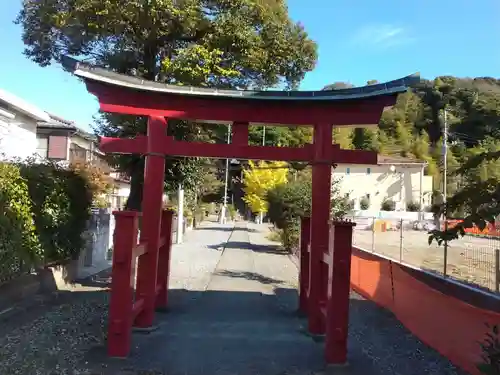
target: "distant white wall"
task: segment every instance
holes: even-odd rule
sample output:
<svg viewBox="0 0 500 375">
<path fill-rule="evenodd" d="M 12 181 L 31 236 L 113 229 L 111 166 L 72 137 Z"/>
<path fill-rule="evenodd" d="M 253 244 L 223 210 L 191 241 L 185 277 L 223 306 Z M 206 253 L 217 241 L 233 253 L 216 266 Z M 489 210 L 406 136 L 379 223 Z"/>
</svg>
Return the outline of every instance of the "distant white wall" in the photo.
<svg viewBox="0 0 500 375">
<path fill-rule="evenodd" d="M 422 169 L 420 165 L 410 166 L 406 166 L 396 165 L 395 173 L 390 171 L 390 165 L 353 165 L 339 164 L 337 168 L 333 172 L 333 178 L 337 179 L 341 179 L 340 188 L 342 194 L 349 194 L 350 199 L 354 200 L 355 205 L 355 209 L 360 209 L 360 202 L 363 197 L 369 195 L 370 201 L 370 210 L 375 211 L 380 211 L 383 200 L 390 199 L 396 202 L 396 208 L 398 211 L 405 210 L 408 203 L 420 201 L 420 194 L 423 194 L 423 207 L 431 205 L 432 177 L 423 175 L 421 185 L 421 179 Z"/>
<path fill-rule="evenodd" d="M 346 216 L 349 217 L 354 217 L 377 218 L 382 219 L 393 220 L 402 219 L 406 221 L 427 220 L 433 220 L 433 214 L 430 212 L 408 212 L 392 211 L 370 210 L 354 210 Z"/>
</svg>

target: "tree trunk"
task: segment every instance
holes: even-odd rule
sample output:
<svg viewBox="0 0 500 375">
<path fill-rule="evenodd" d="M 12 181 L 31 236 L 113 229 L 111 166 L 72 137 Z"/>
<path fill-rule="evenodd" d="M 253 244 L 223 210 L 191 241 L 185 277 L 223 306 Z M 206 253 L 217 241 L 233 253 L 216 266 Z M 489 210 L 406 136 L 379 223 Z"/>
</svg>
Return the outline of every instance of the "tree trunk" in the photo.
<svg viewBox="0 0 500 375">
<path fill-rule="evenodd" d="M 141 211 L 142 207 L 143 187 L 144 184 L 143 179 L 143 171 L 144 169 L 141 162 L 140 164 L 136 165 L 132 174 L 131 175 L 130 192 L 125 207 L 126 210 Z"/>
<path fill-rule="evenodd" d="M 141 211 L 142 207 L 143 190 L 144 180 L 144 162 L 141 162 L 134 165 L 131 175 L 131 180 L 130 193 L 126 205 L 126 210 Z M 143 74 L 143 78 L 149 80 L 154 81 L 156 76 L 156 58 L 158 49 L 156 43 L 156 37 L 155 30 L 153 29 L 144 47 L 144 61 L 145 73 Z"/>
</svg>

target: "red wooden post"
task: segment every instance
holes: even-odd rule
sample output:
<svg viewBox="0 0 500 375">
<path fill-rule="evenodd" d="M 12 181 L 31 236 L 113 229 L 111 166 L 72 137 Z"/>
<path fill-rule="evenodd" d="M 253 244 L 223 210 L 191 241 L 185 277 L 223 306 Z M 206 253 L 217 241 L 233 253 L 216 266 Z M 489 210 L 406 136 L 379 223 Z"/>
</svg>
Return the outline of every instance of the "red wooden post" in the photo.
<svg viewBox="0 0 500 375">
<path fill-rule="evenodd" d="M 113 214 L 116 220 L 116 224 L 114 234 L 114 241 L 110 303 L 109 312 L 108 335 L 107 347 L 109 356 L 116 357 L 127 357 L 131 348 L 132 318 L 134 278 L 133 261 L 133 249 L 137 245 L 138 225 L 138 219 L 139 213 L 131 211 L 115 211 Z"/>
<path fill-rule="evenodd" d="M 327 252 L 329 240 L 329 223 L 330 209 L 331 175 L 332 163 L 331 159 L 332 149 L 332 125 L 327 123 L 322 123 L 314 125 L 313 151 L 312 194 L 311 238 L 309 295 L 308 308 L 308 328 L 311 334 L 322 334 L 325 332 L 324 321 L 320 307 L 320 303 L 322 296 L 324 278 L 323 253 Z"/>
<path fill-rule="evenodd" d="M 352 245 L 352 233 L 355 223 L 349 222 L 334 222 L 332 230 L 333 238 L 331 239 L 333 250 L 333 264 L 330 266 L 328 284 L 328 295 L 326 325 L 325 352 L 325 359 L 328 364 L 345 364 L 347 360 L 347 344 L 349 312 L 350 277 Z"/>
<path fill-rule="evenodd" d="M 172 226 L 173 210 L 163 210 L 161 224 L 161 236 L 165 243 L 160 247 L 158 263 L 157 284 L 156 308 L 166 309 L 168 304 L 168 287 L 172 241 Z"/>
<path fill-rule="evenodd" d="M 299 247 L 300 255 L 299 292 L 299 310 L 303 313 L 307 313 L 307 306 L 308 296 L 307 296 L 309 285 L 309 276 L 310 258 L 309 254 L 310 236 L 311 227 L 310 226 L 310 217 L 303 217 L 301 220 L 301 230 Z"/>
<path fill-rule="evenodd" d="M 249 125 L 248 122 L 234 122 L 232 128 L 232 139 L 231 143 L 235 145 L 242 146 L 248 146 Z"/>
<path fill-rule="evenodd" d="M 146 242 L 146 251 L 139 259 L 137 282 L 137 294 L 138 298 L 144 299 L 144 308 L 137 317 L 135 323 L 139 327 L 149 327 L 153 324 L 156 299 L 156 286 L 158 263 L 158 258 L 160 239 L 160 230 L 163 198 L 164 184 L 165 156 L 161 153 L 162 142 L 166 139 L 166 133 L 167 123 L 165 118 L 161 117 L 151 117 L 148 119 L 147 148 L 149 153 L 146 157 L 145 165 L 143 199 L 142 205 L 143 211 L 143 215 L 141 233 L 141 242 Z"/>
</svg>

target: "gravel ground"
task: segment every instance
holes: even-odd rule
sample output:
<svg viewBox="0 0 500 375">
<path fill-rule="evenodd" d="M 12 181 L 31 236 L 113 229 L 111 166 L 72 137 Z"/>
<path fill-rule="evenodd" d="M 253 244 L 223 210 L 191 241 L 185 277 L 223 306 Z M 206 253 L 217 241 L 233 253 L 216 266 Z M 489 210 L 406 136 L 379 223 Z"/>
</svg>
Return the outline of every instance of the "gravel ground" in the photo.
<svg viewBox="0 0 500 375">
<path fill-rule="evenodd" d="M 88 280 L 74 286 L 71 291 L 61 291 L 52 295 L 38 296 L 30 301 L 26 301 L 0 316 L 0 375 L 163 375 L 156 370 L 136 370 L 128 368 L 122 361 L 109 360 L 104 356 L 107 324 L 108 304 L 109 269 Z M 221 230 L 207 230 L 214 225 L 206 221 L 201 229 L 188 232 L 184 238 L 184 244 L 173 246 L 171 287 L 199 291 L 205 290 L 211 275 L 221 255 L 221 248 L 228 239 L 232 229 L 230 224 L 222 226 Z"/>
<path fill-rule="evenodd" d="M 81 362 L 86 351 L 93 345 L 101 345 L 104 341 L 105 328 L 107 316 L 108 294 L 104 291 L 76 292 L 58 293 L 47 299 L 39 299 L 36 303 L 28 305 L 27 310 L 20 306 L 16 308 L 15 314 L 1 322 L 2 336 L 0 340 L 0 374 L 39 375 L 57 375 L 61 374 L 82 375 L 95 374 L 89 370 L 91 366 Z"/>
<path fill-rule="evenodd" d="M 8 316 L 0 317 L 0 374 L 40 375 L 165 375 L 194 373 L 207 374 L 315 374 L 321 366 L 322 344 L 311 342 L 299 329 L 305 322 L 291 314 L 296 305 L 297 270 L 286 254 L 270 245 L 258 228 L 251 225 L 247 235 L 240 233 L 238 238 L 232 238 L 227 245 L 233 250 L 226 253 L 232 257 L 221 258 L 222 250 L 232 231 L 231 225 L 223 226 L 207 223 L 204 229 L 188 232 L 184 245 L 174 246 L 172 262 L 171 300 L 172 312 L 167 315 L 158 314 L 160 330 L 150 335 L 134 335 L 134 346 L 130 360 L 111 360 L 106 358 L 104 347 L 107 321 L 108 295 L 106 288 L 109 274 L 103 273 L 91 282 L 86 282 L 69 292 L 63 292 L 16 307 Z M 351 311 L 349 348 L 354 364 L 362 364 L 363 370 L 348 374 L 446 375 L 459 374 L 448 361 L 416 339 L 391 315 L 368 301 L 354 295 L 351 300 Z"/>
</svg>

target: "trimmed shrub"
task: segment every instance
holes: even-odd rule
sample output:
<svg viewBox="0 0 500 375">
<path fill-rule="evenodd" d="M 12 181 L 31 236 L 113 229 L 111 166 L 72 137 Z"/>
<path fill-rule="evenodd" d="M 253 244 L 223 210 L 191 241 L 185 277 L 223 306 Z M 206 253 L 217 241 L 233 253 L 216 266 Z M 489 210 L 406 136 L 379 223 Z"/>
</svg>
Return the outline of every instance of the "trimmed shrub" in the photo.
<svg viewBox="0 0 500 375">
<path fill-rule="evenodd" d="M 388 199 L 386 200 L 384 200 L 381 206 L 381 209 L 384 211 L 394 211 L 396 207 L 396 203 L 392 200 Z"/>
<path fill-rule="evenodd" d="M 421 208 L 421 206 L 419 202 L 409 202 L 407 205 L 407 211 L 412 212 L 419 212 Z"/>
<path fill-rule="evenodd" d="M 267 193 L 267 200 L 269 205 L 268 212 L 268 216 L 270 220 L 281 232 L 283 246 L 287 249 L 293 249 L 298 245 L 300 233 L 300 218 L 311 214 L 311 206 L 312 184 L 310 178 L 306 178 L 283 185 L 279 185 Z M 341 219 L 349 212 L 349 201 L 345 196 L 341 196 L 339 192 L 339 181 L 333 181 L 332 186 L 332 199 L 330 203 L 331 211 L 330 215 L 332 219 Z"/>
<path fill-rule="evenodd" d="M 369 198 L 365 196 L 360 201 L 360 206 L 361 210 L 368 210 L 370 207 L 370 202 Z"/>
</svg>

